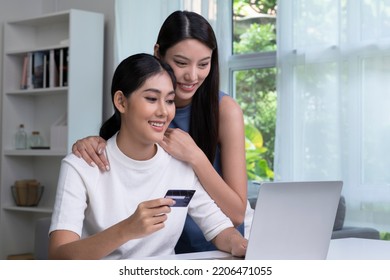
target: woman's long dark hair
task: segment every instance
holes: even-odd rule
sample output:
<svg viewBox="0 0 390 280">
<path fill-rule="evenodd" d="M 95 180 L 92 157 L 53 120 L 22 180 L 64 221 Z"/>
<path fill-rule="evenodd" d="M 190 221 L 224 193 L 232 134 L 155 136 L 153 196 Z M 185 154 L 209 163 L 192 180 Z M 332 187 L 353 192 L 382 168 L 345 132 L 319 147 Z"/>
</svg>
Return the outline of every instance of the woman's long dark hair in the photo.
<svg viewBox="0 0 390 280">
<path fill-rule="evenodd" d="M 163 59 L 167 50 L 181 41 L 187 39 L 195 39 L 207 46 L 212 50 L 210 73 L 194 95 L 192 101 L 191 109 L 190 128 L 189 133 L 197 144 L 203 151 L 206 155 L 211 163 L 214 161 L 218 140 L 219 108 L 219 76 L 218 51 L 216 38 L 213 29 L 206 19 L 197 13 L 186 11 L 175 11 L 165 20 L 161 28 L 156 42 L 159 46 L 159 55 Z"/>
<path fill-rule="evenodd" d="M 117 91 L 122 91 L 125 97 L 127 98 L 135 91 L 143 85 L 148 78 L 160 74 L 164 71 L 168 73 L 171 78 L 174 89 L 176 86 L 176 80 L 172 68 L 168 65 L 152 55 L 142 53 L 140 54 L 132 55 L 122 61 L 117 67 L 112 78 L 111 93 L 111 97 L 114 108 L 114 115 L 106 121 L 103 124 L 100 129 L 99 135 L 106 140 L 112 137 L 120 129 L 121 123 L 121 118 L 120 113 L 115 106 L 114 101 L 114 96 Z"/>
</svg>

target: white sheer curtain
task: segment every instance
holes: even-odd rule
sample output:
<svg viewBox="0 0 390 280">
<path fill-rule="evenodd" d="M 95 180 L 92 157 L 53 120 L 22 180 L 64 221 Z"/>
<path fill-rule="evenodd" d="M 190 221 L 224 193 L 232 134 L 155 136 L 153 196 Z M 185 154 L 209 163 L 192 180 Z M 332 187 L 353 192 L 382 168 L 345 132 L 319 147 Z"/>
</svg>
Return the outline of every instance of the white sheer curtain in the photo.
<svg viewBox="0 0 390 280">
<path fill-rule="evenodd" d="M 153 54 L 153 48 L 157 38 L 159 30 L 163 22 L 169 14 L 176 10 L 183 9 L 183 0 L 145 0 L 139 1 L 119 0 L 115 0 L 115 54 L 116 64 L 128 56 L 137 53 L 143 52 Z"/>
<path fill-rule="evenodd" d="M 380 230 L 390 231 L 390 28 L 390 0 L 278 0 L 278 50 L 277 54 L 278 72 L 278 108 L 275 159 L 275 170 L 278 180 L 331 180 L 340 179 L 344 181 L 343 193 L 347 202 L 347 224 L 373 226 Z"/>
</svg>

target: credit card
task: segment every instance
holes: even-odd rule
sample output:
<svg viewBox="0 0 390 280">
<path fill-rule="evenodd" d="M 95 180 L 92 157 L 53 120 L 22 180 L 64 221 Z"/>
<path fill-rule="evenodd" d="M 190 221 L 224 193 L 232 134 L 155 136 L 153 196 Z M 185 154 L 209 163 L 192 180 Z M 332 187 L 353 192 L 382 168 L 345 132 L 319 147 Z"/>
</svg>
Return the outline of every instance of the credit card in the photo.
<svg viewBox="0 0 390 280">
<path fill-rule="evenodd" d="M 176 204 L 170 207 L 187 207 L 195 192 L 195 190 L 171 189 L 173 190 L 168 190 L 165 196 L 166 198 L 170 198 L 176 201 Z"/>
</svg>

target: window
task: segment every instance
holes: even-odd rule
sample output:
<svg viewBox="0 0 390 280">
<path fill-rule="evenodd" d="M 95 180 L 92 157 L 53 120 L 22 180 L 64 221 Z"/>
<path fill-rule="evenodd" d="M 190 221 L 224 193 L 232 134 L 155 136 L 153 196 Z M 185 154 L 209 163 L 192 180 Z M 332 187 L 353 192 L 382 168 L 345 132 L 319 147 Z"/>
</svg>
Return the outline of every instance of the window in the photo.
<svg viewBox="0 0 390 280">
<path fill-rule="evenodd" d="M 228 65 L 230 72 L 230 91 L 243 110 L 246 128 L 246 150 L 248 179 L 257 180 L 273 180 L 273 171 L 274 152 L 277 96 L 276 91 L 276 1 L 252 0 L 234 0 L 232 7 L 232 54 L 229 60 Z"/>
<path fill-rule="evenodd" d="M 390 232 L 390 178 L 389 174 L 390 152 L 388 141 L 390 133 L 390 120 L 388 110 L 390 103 L 390 90 L 389 86 L 390 74 L 390 2 L 381 0 L 363 0 L 351 1 L 329 0 L 320 1 L 286 0 L 278 0 L 278 7 L 278 125 L 276 134 L 275 165 L 275 174 L 284 180 L 343 180 L 343 194 L 347 203 L 346 225 L 372 227 L 384 232 Z"/>
</svg>

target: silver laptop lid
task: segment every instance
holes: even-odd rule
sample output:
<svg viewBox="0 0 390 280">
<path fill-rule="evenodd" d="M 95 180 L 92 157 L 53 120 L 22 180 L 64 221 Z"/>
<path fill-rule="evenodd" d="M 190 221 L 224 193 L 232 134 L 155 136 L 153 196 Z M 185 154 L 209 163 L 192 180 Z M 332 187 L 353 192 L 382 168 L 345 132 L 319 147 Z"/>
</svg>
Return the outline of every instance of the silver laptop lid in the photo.
<svg viewBox="0 0 390 280">
<path fill-rule="evenodd" d="M 260 186 L 249 238 L 247 251 L 245 259 L 251 260 L 258 259 L 267 259 L 271 260 L 280 259 L 284 260 L 295 259 L 305 260 L 314 259 L 326 259 L 336 214 L 342 187 L 342 181 L 323 181 L 319 182 L 274 182 L 264 183 Z"/>
</svg>

